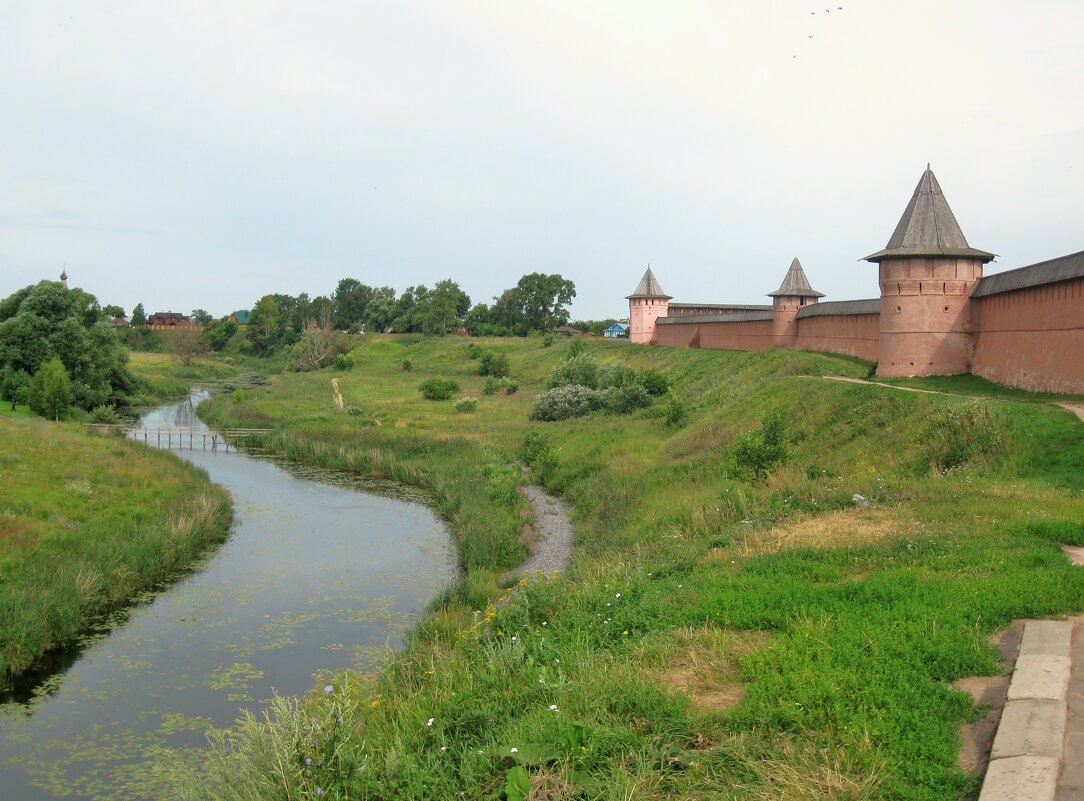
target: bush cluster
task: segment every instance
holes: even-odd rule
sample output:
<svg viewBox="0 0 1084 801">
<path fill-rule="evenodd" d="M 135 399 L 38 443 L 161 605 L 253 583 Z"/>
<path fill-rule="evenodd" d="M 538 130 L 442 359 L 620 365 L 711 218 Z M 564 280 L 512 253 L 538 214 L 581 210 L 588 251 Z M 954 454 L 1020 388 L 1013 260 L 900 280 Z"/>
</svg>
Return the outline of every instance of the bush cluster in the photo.
<svg viewBox="0 0 1084 801">
<path fill-rule="evenodd" d="M 500 391 L 504 391 L 508 395 L 513 395 L 519 390 L 519 382 L 513 378 L 507 377 L 503 377 L 497 378 L 493 377 L 489 377 L 484 384 L 483 391 L 484 395 L 492 395 Z"/>
<path fill-rule="evenodd" d="M 577 385 L 595 390 L 598 386 L 598 365 L 594 358 L 585 353 L 577 353 L 554 367 L 551 371 L 548 378 L 548 386 L 552 389 L 565 386 Z"/>
<path fill-rule="evenodd" d="M 765 415 L 759 429 L 749 432 L 738 439 L 731 453 L 735 468 L 755 481 L 765 478 L 780 464 L 786 460 L 789 454 L 789 445 L 792 435 L 787 429 L 783 410 L 776 410 Z"/>
<path fill-rule="evenodd" d="M 931 467 L 937 472 L 942 473 L 990 461 L 1001 449 L 1005 431 L 1004 421 L 985 403 L 977 403 L 949 409 L 932 415 L 922 435 L 925 445 L 924 462 L 919 468 Z"/>
<path fill-rule="evenodd" d="M 460 412 L 473 412 L 477 408 L 478 398 L 464 397 L 456 400 L 454 404 L 455 411 Z"/>
<path fill-rule="evenodd" d="M 348 371 L 352 370 L 356 365 L 356 359 L 351 353 L 339 353 L 333 358 L 332 366 L 334 370 Z"/>
<path fill-rule="evenodd" d="M 439 377 L 425 380 L 419 385 L 418 390 L 425 399 L 437 401 L 440 400 L 447 400 L 460 391 L 460 386 L 456 381 Z"/>
<path fill-rule="evenodd" d="M 538 432 L 529 432 L 525 438 L 521 450 L 521 456 L 524 462 L 536 472 L 541 482 L 545 484 L 549 478 L 553 476 L 558 467 L 558 460 L 555 452 L 543 435 Z"/>
<path fill-rule="evenodd" d="M 506 353 L 487 350 L 483 350 L 478 358 L 479 364 L 479 375 L 499 378 L 508 376 L 510 370 L 508 357 Z"/>
<path fill-rule="evenodd" d="M 604 393 L 583 385 L 570 384 L 554 388 L 538 395 L 536 399 L 529 419 L 545 421 L 557 421 L 585 415 L 602 407 L 604 403 Z"/>
</svg>

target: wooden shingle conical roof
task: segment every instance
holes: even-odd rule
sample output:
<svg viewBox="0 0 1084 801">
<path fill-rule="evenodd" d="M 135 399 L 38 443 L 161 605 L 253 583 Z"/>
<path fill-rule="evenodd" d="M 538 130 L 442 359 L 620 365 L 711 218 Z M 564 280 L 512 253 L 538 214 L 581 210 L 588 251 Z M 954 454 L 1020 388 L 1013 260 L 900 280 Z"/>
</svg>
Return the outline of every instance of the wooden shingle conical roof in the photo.
<svg viewBox="0 0 1084 801">
<path fill-rule="evenodd" d="M 650 265 L 641 280 L 632 294 L 625 299 L 650 298 L 663 298 L 668 300 L 672 297 L 666 294 L 652 272 Z"/>
<path fill-rule="evenodd" d="M 824 294 L 813 290 L 798 259 L 794 258 L 786 275 L 779 289 L 767 295 L 771 297 L 780 297 L 784 296 L 795 297 L 824 297 Z"/>
<path fill-rule="evenodd" d="M 995 258 L 995 254 L 970 247 L 952 212 L 933 172 L 928 164 L 905 211 L 885 248 L 866 257 L 866 261 L 879 262 L 884 259 L 929 256 L 961 256 L 981 259 L 985 263 Z"/>
</svg>

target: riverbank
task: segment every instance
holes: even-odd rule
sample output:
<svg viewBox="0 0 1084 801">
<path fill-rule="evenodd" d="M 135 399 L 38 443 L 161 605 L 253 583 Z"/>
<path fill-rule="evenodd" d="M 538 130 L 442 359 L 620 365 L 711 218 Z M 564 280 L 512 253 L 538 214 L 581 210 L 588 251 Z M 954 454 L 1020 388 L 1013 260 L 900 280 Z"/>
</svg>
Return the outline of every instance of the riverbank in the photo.
<svg viewBox="0 0 1084 801">
<path fill-rule="evenodd" d="M 814 797 L 928 799 L 964 798 L 976 782 L 956 766 L 960 724 L 978 712 L 951 681 L 998 671 L 997 656 L 984 638 L 1013 619 L 1076 612 L 1084 605 L 1084 575 L 1066 561 L 1059 544 L 1084 540 L 1084 439 L 1079 421 L 1060 408 L 1029 402 L 986 402 L 822 381 L 823 374 L 864 377 L 867 365 L 817 354 L 704 352 L 592 342 L 588 350 L 599 362 L 664 372 L 688 415 L 672 425 L 666 400 L 627 416 L 598 413 L 557 423 L 529 422 L 531 403 L 569 347 L 532 340 L 481 342 L 507 355 L 519 393 L 487 395 L 464 341 L 369 336 L 352 373 L 337 373 L 344 409 L 333 406 L 329 372 L 283 376 L 238 400 L 218 399 L 207 410 L 215 423 L 276 426 L 266 445 L 297 459 L 428 486 L 454 527 L 466 576 L 417 629 L 410 646 L 374 677 L 345 672 L 310 699 L 278 702 L 270 724 L 251 717 L 217 740 L 210 776 L 194 795 L 222 799 L 323 794 L 379 798 L 526 797 L 528 790 L 556 797 L 765 798 L 810 791 Z M 527 539 L 515 470 L 528 434 L 536 435 L 528 454 L 535 477 L 572 506 L 578 535 L 570 571 L 558 581 L 530 579 L 509 603 L 499 605 L 501 573 L 523 561 Z M 417 391 L 421 380 L 451 377 L 480 402 L 474 412 L 456 412 L 452 401 L 425 401 Z M 290 734 L 313 720 L 329 734 L 312 746 Z M 782 431 L 778 461 L 758 445 Z"/>
<path fill-rule="evenodd" d="M 229 494 L 211 484 L 201 471 L 170 456 L 121 439 L 90 434 L 77 424 L 28 419 L 0 421 L 0 472 L 3 476 L 3 499 L 0 503 L 0 680 L 6 689 L 20 672 L 32 667 L 44 654 L 71 644 L 84 632 L 89 622 L 182 571 L 210 546 L 228 535 L 231 513 Z"/>
</svg>

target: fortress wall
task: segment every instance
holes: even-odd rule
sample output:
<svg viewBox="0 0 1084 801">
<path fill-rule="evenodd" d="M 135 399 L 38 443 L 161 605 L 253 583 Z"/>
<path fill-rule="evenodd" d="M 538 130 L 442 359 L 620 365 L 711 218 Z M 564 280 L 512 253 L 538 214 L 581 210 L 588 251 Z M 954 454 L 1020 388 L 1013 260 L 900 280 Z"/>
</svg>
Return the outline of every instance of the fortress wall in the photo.
<svg viewBox="0 0 1084 801">
<path fill-rule="evenodd" d="M 751 351 L 771 348 L 773 339 L 771 317 L 761 320 L 689 322 L 661 324 L 657 326 L 655 342 L 660 345 L 666 345 L 678 347 L 694 347 Z"/>
<path fill-rule="evenodd" d="M 770 348 L 773 344 L 772 319 L 767 320 L 703 323 L 700 327 L 700 348 L 753 351 Z"/>
<path fill-rule="evenodd" d="M 839 315 L 824 315 L 799 318 L 796 349 L 801 350 L 827 352 L 854 356 L 876 362 L 878 358 L 880 331 L 880 314 L 841 314 Z"/>
<path fill-rule="evenodd" d="M 971 372 L 996 382 L 1029 390 L 1068 393 L 1084 393 L 1084 277 L 973 298 L 973 316 L 976 332 Z"/>
<path fill-rule="evenodd" d="M 683 348 L 696 347 L 695 338 L 700 324 L 692 323 L 685 323 L 681 324 L 662 324 L 656 325 L 653 343 L 660 345 L 664 345 Z"/>
</svg>

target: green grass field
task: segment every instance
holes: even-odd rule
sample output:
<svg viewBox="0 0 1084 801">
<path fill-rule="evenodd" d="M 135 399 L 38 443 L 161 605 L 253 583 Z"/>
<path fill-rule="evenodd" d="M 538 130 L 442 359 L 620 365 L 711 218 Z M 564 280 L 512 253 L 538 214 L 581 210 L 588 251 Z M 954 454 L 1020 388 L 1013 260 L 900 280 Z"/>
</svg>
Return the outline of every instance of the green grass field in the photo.
<svg viewBox="0 0 1084 801">
<path fill-rule="evenodd" d="M 810 353 L 676 350 L 593 340 L 588 351 L 600 361 L 662 370 L 689 412 L 682 426 L 667 424 L 665 399 L 628 417 L 601 413 L 557 423 L 529 422 L 531 402 L 569 346 L 532 339 L 481 341 L 508 355 L 519 393 L 487 395 L 462 339 L 371 336 L 356 352 L 354 371 L 278 375 L 268 387 L 216 399 L 202 410 L 214 424 L 276 427 L 264 444 L 296 459 L 393 478 L 429 488 L 457 537 L 464 578 L 435 602 L 407 648 L 375 675 L 341 674 L 303 700 L 282 699 L 263 719 L 249 717 L 216 738 L 208 774 L 191 780 L 192 798 L 509 799 L 960 799 L 976 786 L 955 764 L 961 724 L 980 713 L 953 680 L 1000 670 L 987 636 L 1019 617 L 1054 616 L 1084 609 L 1084 571 L 1070 566 L 1059 545 L 1084 542 L 1084 426 L 1066 411 L 1032 399 L 983 401 L 823 380 L 824 375 L 866 376 L 863 362 Z M 517 461 L 530 434 L 533 478 L 573 503 L 578 540 L 568 576 L 533 578 L 509 597 L 501 577 L 527 553 Z M 771 414 L 781 415 L 789 454 L 758 481 L 743 466 L 743 448 Z M 452 401 L 425 401 L 416 389 L 424 379 L 452 377 L 479 403 L 474 412 L 456 412 Z M 335 404 L 331 379 L 338 378 L 344 409 Z"/>
<path fill-rule="evenodd" d="M 56 423 L 33 418 L 0 420 L 0 664 L 0 686 L 7 686 L 13 676 L 33 665 L 46 652 L 73 643 L 98 615 L 129 602 L 136 594 L 153 587 L 189 566 L 209 545 L 225 539 L 232 514 L 227 492 L 209 483 L 205 474 L 165 453 L 154 451 L 116 437 L 90 434 L 76 423 Z"/>
</svg>

